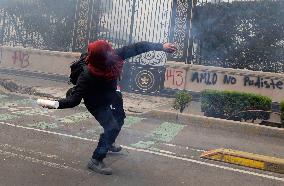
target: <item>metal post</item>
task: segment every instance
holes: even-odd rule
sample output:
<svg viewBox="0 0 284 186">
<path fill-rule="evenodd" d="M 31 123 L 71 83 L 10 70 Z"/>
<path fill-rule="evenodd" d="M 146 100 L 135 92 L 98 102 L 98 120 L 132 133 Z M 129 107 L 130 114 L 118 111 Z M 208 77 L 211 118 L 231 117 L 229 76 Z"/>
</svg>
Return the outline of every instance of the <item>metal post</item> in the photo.
<svg viewBox="0 0 284 186">
<path fill-rule="evenodd" d="M 191 7 L 189 11 L 188 11 L 190 15 L 189 16 L 190 21 L 189 24 L 189 31 L 188 35 L 189 33 L 188 40 L 188 46 L 187 53 L 186 64 L 190 64 L 189 63 L 193 64 L 193 46 L 192 29 L 192 25 L 193 15 L 194 17 L 193 13 L 193 9 L 194 9 L 196 4 L 195 0 L 189 0 L 188 3 L 191 3 Z"/>
<path fill-rule="evenodd" d="M 6 20 L 6 14 L 5 10 L 1 10 L 3 11 L 3 17 L 0 18 L 4 21 L 3 22 L 2 29 L 0 29 L 0 45 L 4 45 L 4 40 L 5 28 L 6 24 L 5 26 Z"/>
<path fill-rule="evenodd" d="M 134 21 L 136 10 L 135 12 L 136 0 L 133 0 L 132 11 L 131 21 L 130 28 L 129 43 L 130 45 L 132 42 L 133 33 L 134 27 Z"/>
</svg>

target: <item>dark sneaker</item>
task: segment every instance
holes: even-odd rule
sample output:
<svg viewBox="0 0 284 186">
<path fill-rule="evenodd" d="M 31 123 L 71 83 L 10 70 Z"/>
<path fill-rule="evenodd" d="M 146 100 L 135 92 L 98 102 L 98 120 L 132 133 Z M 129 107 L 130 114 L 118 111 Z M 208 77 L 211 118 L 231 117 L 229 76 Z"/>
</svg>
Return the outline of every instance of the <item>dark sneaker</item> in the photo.
<svg viewBox="0 0 284 186">
<path fill-rule="evenodd" d="M 114 144 L 113 143 L 109 149 L 110 152 L 120 152 L 122 149 L 122 147 L 118 145 L 118 146 Z"/>
<path fill-rule="evenodd" d="M 93 170 L 95 172 L 106 175 L 111 175 L 112 173 L 112 169 L 106 166 L 103 161 L 99 161 L 95 159 L 91 158 L 89 162 L 88 163 L 87 167 L 91 170 Z"/>
</svg>

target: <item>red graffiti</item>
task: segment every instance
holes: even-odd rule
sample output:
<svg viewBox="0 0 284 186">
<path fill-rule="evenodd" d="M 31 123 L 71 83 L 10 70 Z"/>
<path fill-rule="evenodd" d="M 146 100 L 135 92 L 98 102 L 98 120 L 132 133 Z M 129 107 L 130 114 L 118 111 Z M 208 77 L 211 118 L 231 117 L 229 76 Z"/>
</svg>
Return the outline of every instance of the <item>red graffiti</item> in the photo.
<svg viewBox="0 0 284 186">
<path fill-rule="evenodd" d="M 172 87 L 173 86 L 178 88 L 180 88 L 178 87 L 183 88 L 185 81 L 185 72 L 184 70 L 169 68 L 167 68 L 165 76 L 166 81 L 170 83 Z"/>
<path fill-rule="evenodd" d="M 19 63 L 21 68 L 25 68 L 29 66 L 29 56 L 28 52 L 19 51 L 15 51 L 13 56 L 12 57 L 14 66 L 15 65 Z"/>
<path fill-rule="evenodd" d="M 174 85 L 175 83 L 174 69 L 168 69 L 170 68 L 166 69 L 166 81 L 171 81 L 172 83 L 170 84 Z"/>
<path fill-rule="evenodd" d="M 175 80 L 177 81 L 175 82 L 177 86 L 182 86 L 184 83 L 184 76 L 183 71 L 177 70 L 175 72 L 176 76 Z"/>
</svg>

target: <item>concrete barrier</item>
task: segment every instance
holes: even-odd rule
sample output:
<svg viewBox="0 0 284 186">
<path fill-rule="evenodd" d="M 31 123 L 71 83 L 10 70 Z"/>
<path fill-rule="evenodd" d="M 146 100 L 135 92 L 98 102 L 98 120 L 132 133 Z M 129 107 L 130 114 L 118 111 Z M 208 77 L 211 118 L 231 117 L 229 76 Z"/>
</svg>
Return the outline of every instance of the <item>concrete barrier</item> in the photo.
<svg viewBox="0 0 284 186">
<path fill-rule="evenodd" d="M 226 90 L 230 90 L 251 93 L 255 93 L 266 96 L 270 97 L 274 102 L 279 102 L 284 100 L 284 74 L 244 70 L 242 69 L 234 69 L 217 67 L 203 66 L 199 65 L 183 64 L 175 62 L 167 62 L 166 67 L 167 67 L 165 75 L 165 82 L 164 84 L 165 88 L 178 89 L 183 89 L 195 92 L 199 92 L 206 89 Z"/>
<path fill-rule="evenodd" d="M 284 100 L 284 74 L 260 72 L 245 70 L 203 66 L 186 64 L 175 62 L 166 62 L 166 69 L 164 84 L 165 88 L 176 89 L 186 89 L 195 92 L 199 92 L 205 89 L 230 90 L 234 90 L 243 92 L 258 93 L 262 95 L 270 97 L 275 103 Z M 62 52 L 51 51 L 17 47 L 0 46 L 0 68 L 10 68 L 22 70 L 34 71 L 62 75 L 69 75 L 70 71 L 69 65 L 75 60 L 79 58 L 80 53 Z"/>
<path fill-rule="evenodd" d="M 10 68 L 22 70 L 42 72 L 47 73 L 63 75 L 70 75 L 70 70 L 69 66 L 75 59 L 79 58 L 80 54 L 78 53 L 65 52 L 61 52 L 42 50 L 32 49 L 28 48 L 14 47 L 0 46 L 0 68 Z"/>
</svg>

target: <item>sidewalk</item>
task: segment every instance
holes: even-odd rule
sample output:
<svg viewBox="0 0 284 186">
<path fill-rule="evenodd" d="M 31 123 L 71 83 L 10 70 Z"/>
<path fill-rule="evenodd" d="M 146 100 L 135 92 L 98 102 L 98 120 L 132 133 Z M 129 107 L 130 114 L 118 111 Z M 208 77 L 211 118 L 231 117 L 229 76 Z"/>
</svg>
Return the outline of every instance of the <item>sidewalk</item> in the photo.
<svg viewBox="0 0 284 186">
<path fill-rule="evenodd" d="M 47 80 L 25 77 L 1 74 L 0 77 L 0 85 L 7 90 L 13 92 L 32 95 L 54 99 L 64 98 L 66 93 L 68 89 L 72 87 L 72 85 L 70 85 L 66 82 L 59 82 Z M 169 107 L 172 103 L 174 99 L 173 98 L 169 98 L 154 96 L 145 95 L 137 94 L 133 93 L 123 92 L 125 110 L 130 113 L 141 114 L 157 108 L 165 108 Z"/>
<path fill-rule="evenodd" d="M 144 117 L 150 117 L 164 120 L 177 122 L 188 125 L 196 125 L 203 127 L 215 129 L 219 129 L 236 132 L 236 131 L 249 133 L 284 138 L 284 128 L 269 127 L 257 124 L 258 123 L 240 122 L 236 121 L 205 117 L 201 111 L 200 102 L 192 101 L 182 114 L 172 108 L 174 98 L 144 95 L 132 93 L 123 92 L 124 100 L 124 107 L 127 114 L 134 115 L 140 115 Z M 46 80 L 35 78 L 26 77 L 2 74 L 0 74 L 0 86 L 11 92 L 15 92 L 25 94 L 51 99 L 57 99 L 64 98 L 67 90 L 73 86 L 66 82 L 62 81 Z M 37 99 L 33 97 L 32 99 Z"/>
</svg>

